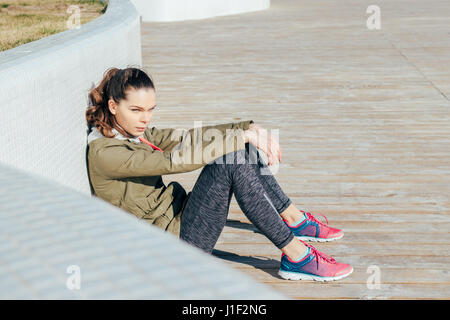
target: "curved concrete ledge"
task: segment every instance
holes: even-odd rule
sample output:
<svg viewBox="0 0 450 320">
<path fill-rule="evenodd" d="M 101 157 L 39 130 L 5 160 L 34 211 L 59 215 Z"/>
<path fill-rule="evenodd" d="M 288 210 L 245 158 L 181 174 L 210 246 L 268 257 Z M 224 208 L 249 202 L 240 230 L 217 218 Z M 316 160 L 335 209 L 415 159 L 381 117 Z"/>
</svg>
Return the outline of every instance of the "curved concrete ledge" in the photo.
<svg viewBox="0 0 450 320">
<path fill-rule="evenodd" d="M 85 157 L 86 143 L 86 123 L 84 113 L 88 104 L 87 95 L 93 83 L 98 84 L 107 68 L 114 67 L 124 68 L 129 65 L 142 66 L 141 52 L 140 17 L 133 4 L 128 0 L 110 0 L 105 14 L 77 29 L 68 30 L 0 53 L 0 106 L 2 115 L 0 119 L 0 161 L 26 171 L 41 175 L 86 194 L 91 195 L 87 173 Z"/>
<path fill-rule="evenodd" d="M 0 204 L 2 219 L 0 226 L 0 249 L 2 260 L 0 267 L 0 299 L 282 299 L 286 298 L 266 285 L 258 283 L 246 275 L 223 264 L 220 260 L 184 243 L 180 240 L 154 226 L 142 221 L 110 204 L 81 194 L 52 181 L 28 174 L 0 164 Z"/>
<path fill-rule="evenodd" d="M 140 16 L 129 0 L 110 0 L 105 15 L 76 29 L 69 30 L 0 53 L 0 106 L 2 115 L 0 119 L 0 204 L 2 219 L 0 226 L 0 249 L 2 253 L 0 299 L 285 299 L 281 295 L 175 237 L 98 198 L 91 197 L 86 165 L 87 129 L 84 115 L 88 102 L 88 92 L 93 84 L 98 84 L 107 68 L 113 67 L 141 66 Z M 78 267 L 80 290 L 69 287 L 77 273 Z M 183 264 L 176 263 L 181 259 Z"/>
<path fill-rule="evenodd" d="M 270 0 L 194 0 L 131 0 L 135 5 L 142 16 L 142 21 L 174 21 L 193 20 L 248 12 L 268 9 L 270 6 Z"/>
</svg>

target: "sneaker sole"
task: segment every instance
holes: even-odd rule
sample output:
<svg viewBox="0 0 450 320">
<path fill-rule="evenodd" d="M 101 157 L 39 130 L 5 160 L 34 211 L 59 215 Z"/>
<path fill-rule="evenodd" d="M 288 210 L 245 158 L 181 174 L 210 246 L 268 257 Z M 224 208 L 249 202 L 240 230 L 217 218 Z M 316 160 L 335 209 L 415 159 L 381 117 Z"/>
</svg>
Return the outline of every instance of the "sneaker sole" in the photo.
<svg viewBox="0 0 450 320">
<path fill-rule="evenodd" d="M 321 238 L 306 236 L 296 236 L 297 239 L 305 241 L 320 242 L 327 242 L 334 241 L 340 239 L 345 235 L 343 234 L 338 237 L 332 238 Z"/>
<path fill-rule="evenodd" d="M 283 279 L 290 280 L 311 280 L 323 282 L 333 281 L 340 280 L 350 275 L 353 271 L 353 266 L 350 271 L 347 273 L 339 276 L 331 277 L 325 277 L 317 276 L 309 274 L 293 272 L 279 270 L 278 273 Z"/>
</svg>

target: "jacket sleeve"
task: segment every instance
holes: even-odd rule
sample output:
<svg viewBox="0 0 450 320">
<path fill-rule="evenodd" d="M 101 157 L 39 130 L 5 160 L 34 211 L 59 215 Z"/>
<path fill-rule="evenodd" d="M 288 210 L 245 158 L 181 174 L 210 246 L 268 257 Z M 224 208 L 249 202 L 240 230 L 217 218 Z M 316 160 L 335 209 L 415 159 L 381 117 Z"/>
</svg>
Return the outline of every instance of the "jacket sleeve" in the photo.
<svg viewBox="0 0 450 320">
<path fill-rule="evenodd" d="M 167 128 L 159 129 L 155 127 L 147 128 L 144 133 L 144 137 L 151 142 L 163 150 L 171 151 L 182 139 L 184 130 L 183 129 Z M 215 128 L 220 130 L 227 129 L 237 129 L 248 130 L 250 125 L 255 122 L 252 120 L 246 120 L 246 121 L 226 123 L 226 124 L 215 125 L 205 126 L 205 128 Z"/>
<path fill-rule="evenodd" d="M 154 130 L 153 142 L 161 148 L 163 152 L 149 148 L 135 150 L 120 144 L 103 147 L 96 151 L 96 169 L 108 178 L 119 178 L 163 175 L 187 172 L 195 170 L 220 157 L 230 152 L 245 148 L 245 142 L 243 131 L 254 121 L 250 120 L 243 122 L 193 128 L 189 130 L 169 129 Z M 174 130 L 180 130 L 176 133 L 181 133 L 175 141 L 170 138 Z M 171 146 L 170 150 L 163 147 Z"/>
</svg>

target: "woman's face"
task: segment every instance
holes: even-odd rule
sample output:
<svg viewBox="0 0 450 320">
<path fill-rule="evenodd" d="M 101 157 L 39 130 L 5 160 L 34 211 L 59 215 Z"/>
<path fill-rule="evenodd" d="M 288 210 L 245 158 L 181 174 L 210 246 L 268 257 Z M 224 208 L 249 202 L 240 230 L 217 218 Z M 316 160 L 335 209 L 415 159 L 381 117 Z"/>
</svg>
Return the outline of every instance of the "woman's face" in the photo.
<svg viewBox="0 0 450 320">
<path fill-rule="evenodd" d="M 115 117 L 119 125 L 128 133 L 133 136 L 142 136 L 151 119 L 153 114 L 153 110 L 156 106 L 155 99 L 155 91 L 151 88 L 142 88 L 137 90 L 133 88 L 131 88 L 126 91 L 126 100 L 121 100 L 119 104 L 115 103 L 113 99 L 108 100 L 108 106 L 110 111 Z"/>
</svg>

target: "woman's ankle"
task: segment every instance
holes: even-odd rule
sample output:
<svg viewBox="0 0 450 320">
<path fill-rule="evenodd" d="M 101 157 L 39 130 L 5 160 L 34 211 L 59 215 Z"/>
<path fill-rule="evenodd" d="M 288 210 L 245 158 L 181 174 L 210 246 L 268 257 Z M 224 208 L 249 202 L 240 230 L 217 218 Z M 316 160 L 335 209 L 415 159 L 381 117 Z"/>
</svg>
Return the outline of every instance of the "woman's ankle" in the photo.
<svg viewBox="0 0 450 320">
<path fill-rule="evenodd" d="M 296 205 L 291 204 L 287 209 L 280 214 L 281 217 L 285 220 L 291 225 L 300 220 L 304 218 L 304 214 L 298 210 L 295 206 Z"/>
<path fill-rule="evenodd" d="M 281 251 L 291 259 L 294 260 L 298 260 L 302 257 L 304 256 L 307 251 L 308 247 L 306 246 L 296 238 L 294 238 L 290 243 L 281 249 Z"/>
</svg>

